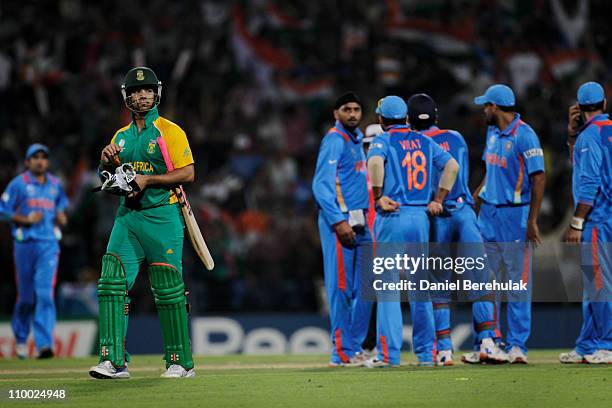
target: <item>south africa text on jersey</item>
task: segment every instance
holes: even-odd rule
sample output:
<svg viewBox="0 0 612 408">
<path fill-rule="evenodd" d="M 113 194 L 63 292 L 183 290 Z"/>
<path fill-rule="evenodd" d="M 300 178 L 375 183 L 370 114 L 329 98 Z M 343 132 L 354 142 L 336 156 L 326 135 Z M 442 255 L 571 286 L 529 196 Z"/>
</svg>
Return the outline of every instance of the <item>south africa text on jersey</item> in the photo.
<svg viewBox="0 0 612 408">
<path fill-rule="evenodd" d="M 136 172 L 139 172 L 150 173 L 154 172 L 154 169 L 151 163 L 149 162 L 135 161 L 137 162 L 131 162 L 131 164 Z"/>
</svg>

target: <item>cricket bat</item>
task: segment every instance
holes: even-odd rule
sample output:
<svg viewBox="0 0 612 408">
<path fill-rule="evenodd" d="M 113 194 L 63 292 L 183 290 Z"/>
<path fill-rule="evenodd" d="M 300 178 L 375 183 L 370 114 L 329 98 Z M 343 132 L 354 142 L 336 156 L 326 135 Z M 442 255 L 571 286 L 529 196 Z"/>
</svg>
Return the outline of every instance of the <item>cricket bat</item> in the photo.
<svg viewBox="0 0 612 408">
<path fill-rule="evenodd" d="M 207 270 L 211 271 L 214 267 L 214 261 L 203 237 L 185 193 L 182 186 L 172 189 L 177 197 L 192 246 Z"/>
</svg>

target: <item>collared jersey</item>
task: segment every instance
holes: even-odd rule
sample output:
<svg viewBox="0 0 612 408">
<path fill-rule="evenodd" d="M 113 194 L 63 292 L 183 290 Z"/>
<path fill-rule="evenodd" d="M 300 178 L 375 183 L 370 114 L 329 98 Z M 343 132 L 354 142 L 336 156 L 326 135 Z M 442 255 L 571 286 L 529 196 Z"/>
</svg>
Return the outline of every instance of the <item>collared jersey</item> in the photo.
<svg viewBox="0 0 612 408">
<path fill-rule="evenodd" d="M 544 161 L 543 152 L 538 137 L 532 128 L 520 119 L 520 115 L 516 114 L 515 118 L 503 132 L 496 126 L 488 126 L 486 145 L 482 157 L 486 165 L 486 174 L 485 183 L 479 195 L 485 202 L 496 205 L 517 205 L 529 203 L 531 198 L 531 182 L 529 176 L 535 173 L 544 171 Z"/>
<path fill-rule="evenodd" d="M 368 153 L 368 158 L 379 156 L 385 160 L 383 194 L 403 205 L 427 205 L 430 201 L 433 193 L 437 187 L 432 181 L 435 176 L 434 172 L 442 172 L 451 155 L 443 150 L 440 146 L 429 137 L 421 133 L 411 130 L 407 125 L 390 126 L 386 132 L 375 137 Z"/>
<path fill-rule="evenodd" d="M 594 117 L 582 127 L 574 147 L 572 187 L 575 205 L 582 203 L 593 207 L 587 219 L 592 222 L 599 222 L 609 219 L 612 209 L 612 123 L 607 114 L 601 114 Z"/>
<path fill-rule="evenodd" d="M 137 173 L 145 175 L 155 175 L 166 174 L 168 170 L 158 141 L 162 137 L 167 147 L 170 159 L 175 169 L 181 168 L 194 163 L 192 153 L 185 132 L 176 124 L 160 116 L 156 107 L 145 115 L 145 126 L 139 133 L 136 123 L 133 121 L 128 125 L 118 130 L 110 141 L 120 146 L 122 150 L 119 156 L 122 163 L 131 163 Z M 121 197 L 120 205 L 135 209 L 142 209 L 175 203 L 177 200 L 174 194 L 170 192 L 169 187 L 147 187 L 143 193 L 134 200 Z"/>
<path fill-rule="evenodd" d="M 12 234 L 17 241 L 40 240 L 49 241 L 57 239 L 54 232 L 56 212 L 65 210 L 68 205 L 68 200 L 57 178 L 47 173 L 43 184 L 39 183 L 30 171 L 26 171 L 12 180 L 0 198 L 0 219 L 10 221 L 14 214 L 26 216 L 33 212 L 41 212 L 43 216 L 41 221 L 31 226 L 24 226 L 13 223 L 11 224 Z"/>
<path fill-rule="evenodd" d="M 469 189 L 469 153 L 467 144 L 462 136 L 459 132 L 452 130 L 439 129 L 438 127 L 433 126 L 427 130 L 420 132 L 427 136 L 431 137 L 442 149 L 450 154 L 459 163 L 459 172 L 455 184 L 447 196 L 444 202 L 465 202 L 471 205 L 473 204 L 473 199 Z M 440 178 L 442 173 L 438 171 L 433 171 L 432 184 L 433 188 L 439 185 Z"/>
<path fill-rule="evenodd" d="M 365 156 L 362 143 L 363 136 L 360 130 L 356 129 L 354 134 L 348 132 L 338 120 L 333 128 L 328 131 L 321 142 L 312 187 L 314 196 L 325 220 L 328 224 L 332 225 L 345 220 L 345 213 L 357 209 L 365 209 L 369 207 Z"/>
</svg>

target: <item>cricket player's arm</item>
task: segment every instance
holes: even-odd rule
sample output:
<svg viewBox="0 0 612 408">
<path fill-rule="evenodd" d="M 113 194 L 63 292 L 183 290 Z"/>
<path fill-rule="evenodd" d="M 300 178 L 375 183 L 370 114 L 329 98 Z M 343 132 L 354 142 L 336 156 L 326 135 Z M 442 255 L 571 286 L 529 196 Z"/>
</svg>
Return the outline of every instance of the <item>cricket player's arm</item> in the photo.
<svg viewBox="0 0 612 408">
<path fill-rule="evenodd" d="M 568 116 L 568 139 L 567 144 L 569 148 L 570 160 L 574 159 L 573 158 L 573 153 L 575 144 L 579 135 L 579 131 L 580 125 L 579 123 L 581 114 L 580 108 L 578 104 L 575 104 L 569 107 Z"/>
<path fill-rule="evenodd" d="M 485 185 L 486 181 L 486 166 L 485 168 L 485 172 L 483 175 L 482 181 L 480 183 L 473 193 L 474 209 L 477 215 L 479 213 L 480 207 L 482 203 L 482 201 L 480 198 L 480 194 Z"/>
<path fill-rule="evenodd" d="M 481 181 L 477 188 L 474 191 L 472 195 L 474 206 L 475 213 L 478 215 L 482 204 L 482 199 L 481 201 L 480 195 L 483 190 L 486 186 L 487 173 L 486 164 L 486 156 L 487 148 L 485 144 L 485 148 L 482 155 L 482 159 L 485 163 L 483 176 Z"/>
<path fill-rule="evenodd" d="M 42 212 L 32 212 L 27 215 L 23 215 L 16 212 L 23 195 L 21 189 L 18 179 L 14 179 L 9 184 L 6 189 L 0 197 L 0 220 L 11 222 L 25 226 L 33 225 L 42 219 Z"/>
<path fill-rule="evenodd" d="M 522 133 L 517 136 L 517 146 L 519 150 L 519 154 L 525 168 L 525 173 L 529 176 L 531 187 L 531 194 L 530 205 L 527 223 L 526 242 L 534 242 L 537 246 L 541 241 L 539 230 L 537 223 L 545 188 L 545 173 L 543 149 L 541 147 L 538 137 L 531 129 Z"/>
<path fill-rule="evenodd" d="M 371 182 L 374 200 L 375 204 L 384 212 L 396 212 L 400 206 L 400 204 L 389 197 L 383 195 L 383 189 L 385 173 L 385 160 L 386 160 L 389 148 L 385 138 L 381 136 L 376 136 L 372 142 L 368 152 L 367 171 Z"/>
<path fill-rule="evenodd" d="M 580 170 L 576 201 L 576 205 L 570 226 L 566 233 L 565 240 L 571 243 L 578 243 L 580 242 L 585 220 L 592 209 L 595 201 L 596 196 L 601 186 L 601 167 L 603 164 L 603 157 L 600 142 L 600 135 L 596 131 L 584 138 L 585 142 L 581 149 L 582 158 L 580 163 L 585 163 Z"/>
<path fill-rule="evenodd" d="M 121 147 L 115 143 L 118 134 L 127 129 L 129 125 L 122 128 L 115 132 L 108 145 L 103 148 L 101 152 L 99 165 L 97 170 L 97 174 L 102 183 L 105 179 L 102 175 L 102 171 L 107 171 L 111 172 L 120 165 L 119 153 L 123 150 Z"/>
<path fill-rule="evenodd" d="M 527 233 L 526 240 L 529 242 L 534 242 L 539 245 L 541 242 L 537 221 L 543 198 L 545 187 L 545 175 L 544 171 L 539 171 L 534 173 L 530 174 L 531 188 L 531 195 L 530 206 L 527 224 Z"/>
<path fill-rule="evenodd" d="M 337 185 L 337 169 L 344 147 L 344 141 L 338 134 L 330 133 L 323 138 L 320 148 L 312 186 L 314 196 L 321 210 L 321 214 L 328 224 L 332 226 L 342 244 L 347 247 L 351 247 L 355 244 L 356 234 L 345 218 L 337 190 L 340 186 Z"/>
<path fill-rule="evenodd" d="M 152 186 L 176 186 L 189 183 L 193 183 L 195 179 L 195 174 L 194 159 L 185 133 L 178 125 L 173 125 L 164 129 L 162 137 L 166 145 L 169 158 L 173 168 L 172 170 L 164 174 L 143 176 L 137 175 L 135 180 L 140 185 L 141 189 Z M 145 185 L 141 185 L 141 180 Z"/>
<path fill-rule="evenodd" d="M 65 227 L 68 223 L 68 219 L 65 211 L 69 204 L 68 199 L 62 187 L 58 185 L 58 195 L 55 201 L 56 208 L 55 221 L 56 225 L 61 227 Z"/>
<path fill-rule="evenodd" d="M 379 208 L 385 212 L 395 212 L 399 207 L 399 203 L 386 196 L 383 195 L 384 172 L 384 160 L 381 156 L 373 155 L 367 160 L 367 169 L 372 187 L 374 201 Z"/>
<path fill-rule="evenodd" d="M 454 158 L 450 158 L 444 168 L 441 175 L 439 184 L 434 201 L 442 204 L 452 189 L 456 181 L 458 175 L 459 169 L 459 164 Z"/>
<path fill-rule="evenodd" d="M 192 183 L 195 179 L 195 170 L 193 163 L 174 170 L 166 174 L 142 176 L 141 179 L 146 180 L 144 186 L 140 188 L 155 186 L 175 186 L 188 183 Z"/>
<path fill-rule="evenodd" d="M 321 210 L 322 216 L 329 225 L 335 226 L 346 220 L 337 200 L 336 181 L 338 164 L 341 158 L 342 152 L 344 148 L 344 142 L 340 136 L 334 133 L 329 133 L 323 139 L 319 151 L 312 187 L 314 197 Z"/>
<path fill-rule="evenodd" d="M 459 164 L 450 154 L 442 149 L 437 143 L 433 143 L 433 164 L 438 171 L 442 171 L 437 191 L 433 200 L 428 205 L 428 210 L 431 215 L 440 215 L 443 211 L 443 203 L 450 191 L 453 187 L 457 177 L 459 169 Z"/>
</svg>

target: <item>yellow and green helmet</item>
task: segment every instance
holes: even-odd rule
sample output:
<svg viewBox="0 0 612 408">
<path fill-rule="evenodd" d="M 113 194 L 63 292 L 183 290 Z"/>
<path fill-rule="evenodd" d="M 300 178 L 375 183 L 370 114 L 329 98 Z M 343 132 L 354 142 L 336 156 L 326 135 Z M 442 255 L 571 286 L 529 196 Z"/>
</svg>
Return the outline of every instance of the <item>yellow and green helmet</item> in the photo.
<svg viewBox="0 0 612 408">
<path fill-rule="evenodd" d="M 153 70 L 147 67 L 136 67 L 128 71 L 121 86 L 121 92 L 125 103 L 128 108 L 134 112 L 143 113 L 136 109 L 130 97 L 130 90 L 142 88 L 152 88 L 156 92 L 154 106 L 158 105 L 161 99 L 162 83 L 157 77 Z"/>
</svg>

